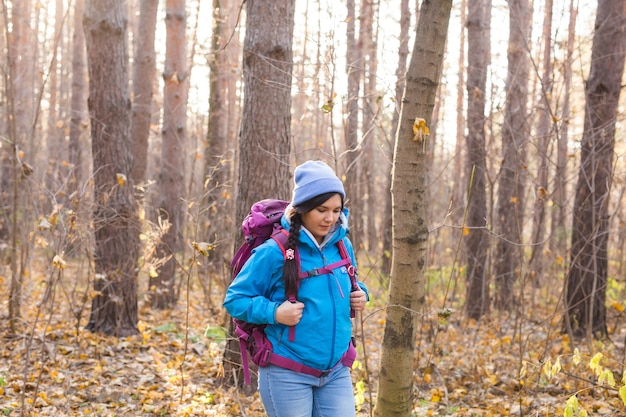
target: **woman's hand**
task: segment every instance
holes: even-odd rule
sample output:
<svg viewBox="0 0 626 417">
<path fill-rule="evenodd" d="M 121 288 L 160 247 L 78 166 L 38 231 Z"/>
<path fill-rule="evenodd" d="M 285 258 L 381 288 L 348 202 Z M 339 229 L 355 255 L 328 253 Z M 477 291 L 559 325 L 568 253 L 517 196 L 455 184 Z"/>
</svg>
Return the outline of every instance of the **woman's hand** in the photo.
<svg viewBox="0 0 626 417">
<path fill-rule="evenodd" d="M 275 321 L 278 323 L 289 326 L 295 326 L 301 320 L 304 307 L 304 304 L 298 301 L 293 303 L 287 300 L 277 308 L 276 313 Z"/>
<path fill-rule="evenodd" d="M 350 293 L 350 307 L 356 311 L 364 311 L 367 300 L 367 296 L 365 292 L 361 289 L 357 289 Z"/>
</svg>

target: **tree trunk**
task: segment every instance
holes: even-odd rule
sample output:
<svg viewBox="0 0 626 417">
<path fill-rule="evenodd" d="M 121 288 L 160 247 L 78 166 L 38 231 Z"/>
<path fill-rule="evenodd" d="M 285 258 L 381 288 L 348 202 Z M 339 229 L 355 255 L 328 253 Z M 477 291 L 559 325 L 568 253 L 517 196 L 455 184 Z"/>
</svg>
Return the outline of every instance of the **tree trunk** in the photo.
<svg viewBox="0 0 626 417">
<path fill-rule="evenodd" d="M 392 186 L 393 206 L 393 255 L 388 306 L 382 348 L 378 394 L 374 413 L 375 417 L 411 416 L 413 407 L 413 367 L 416 328 L 419 311 L 424 301 L 424 272 L 428 239 L 426 166 L 425 153 L 427 136 L 424 131 L 414 133 L 415 117 L 424 119 L 426 126 L 430 124 L 437 90 L 440 80 L 452 1 L 426 1 L 422 3 L 412 56 L 407 75 L 407 83 L 403 98 L 394 159 Z"/>
<path fill-rule="evenodd" d="M 210 85 L 208 130 L 205 154 L 204 181 L 206 216 L 209 240 L 216 243 L 214 251 L 210 254 L 209 263 L 209 276 L 220 275 L 224 277 L 224 285 L 229 282 L 229 274 L 225 273 L 225 264 L 224 260 L 229 258 L 233 250 L 232 241 L 229 237 L 235 223 L 231 215 L 234 204 L 233 187 L 229 181 L 233 167 L 234 157 L 234 149 L 229 149 L 228 122 L 229 114 L 228 109 L 230 85 L 228 81 L 229 68 L 225 49 L 228 38 L 233 29 L 228 23 L 223 4 L 224 0 L 213 0 L 213 27 L 209 81 Z"/>
<path fill-rule="evenodd" d="M 557 149 L 557 160 L 555 172 L 555 187 L 553 200 L 555 207 L 552 213 L 550 248 L 556 254 L 560 256 L 564 259 L 566 255 L 567 247 L 566 215 L 567 211 L 567 173 L 569 129 L 570 119 L 570 95 L 572 87 L 574 49 L 576 40 L 576 23 L 577 11 L 574 0 L 570 0 L 567 51 L 563 72 L 563 89 L 561 126 L 560 126 Z"/>
<path fill-rule="evenodd" d="M 156 71 L 155 34 L 158 6 L 158 0 L 140 0 L 138 31 L 136 38 L 133 72 L 133 95 L 131 129 L 132 147 L 134 162 L 132 173 L 134 182 L 139 185 L 145 180 L 147 167 L 150 127 L 153 112 L 152 107 L 153 89 Z"/>
<path fill-rule="evenodd" d="M 359 106 L 360 84 L 362 75 L 361 66 L 361 58 L 358 44 L 356 28 L 356 8 L 354 0 L 347 0 L 347 17 L 346 21 L 347 29 L 346 37 L 347 41 L 346 50 L 347 58 L 347 90 L 348 94 L 346 106 L 347 110 L 345 125 L 345 139 L 347 152 L 346 169 L 346 194 L 354 200 L 350 203 L 351 217 L 351 239 L 356 252 L 359 248 L 362 222 L 358 219 L 361 214 L 359 204 L 360 197 L 359 174 L 359 166 L 358 162 L 361 152 L 358 139 L 359 125 Z"/>
<path fill-rule="evenodd" d="M 291 90 L 293 63 L 292 47 L 295 9 L 295 0 L 286 0 L 269 2 L 264 0 L 247 0 L 246 5 L 246 32 L 244 42 L 243 70 L 244 76 L 244 93 L 243 114 L 239 147 L 240 151 L 239 164 L 238 195 L 236 213 L 235 248 L 243 242 L 240 224 L 254 202 L 268 197 L 286 199 L 290 198 L 290 176 L 289 164 L 291 109 Z M 236 366 L 240 363 L 239 346 L 237 340 L 232 340 L 228 345 L 224 355 L 224 363 L 226 383 L 231 385 L 235 383 Z M 241 371 L 237 382 L 242 383 Z"/>
<path fill-rule="evenodd" d="M 555 132 L 553 128 L 554 113 L 552 109 L 552 64 L 551 60 L 552 38 L 553 0 L 547 0 L 545 6 L 543 30 L 543 57 L 542 62 L 541 93 L 537 131 L 538 142 L 537 147 L 538 170 L 535 182 L 535 202 L 532 210 L 533 216 L 533 226 L 531 238 L 531 252 L 529 264 L 529 271 L 534 280 L 541 280 L 543 273 L 543 253 L 546 225 L 546 203 L 548 199 L 549 187 L 548 183 L 549 179 L 550 145 Z"/>
<path fill-rule="evenodd" d="M 486 227 L 487 210 L 486 205 L 485 115 L 485 103 L 487 70 L 490 60 L 490 20 L 491 4 L 490 0 L 468 0 L 468 64 L 467 87 L 468 94 L 467 117 L 467 175 L 467 215 L 464 230 L 467 261 L 467 274 L 466 311 L 468 318 L 478 319 L 488 312 L 490 299 L 488 281 L 486 274 L 486 262 L 488 246 L 488 237 Z"/>
<path fill-rule="evenodd" d="M 395 93 L 394 97 L 395 103 L 395 109 L 393 115 L 391 133 L 392 131 L 391 141 L 388 146 L 387 156 L 389 161 L 393 161 L 395 144 L 395 134 L 397 130 L 399 122 L 399 114 L 401 110 L 402 97 L 406 82 L 406 75 L 407 61 L 409 53 L 409 32 L 411 21 L 411 17 L 409 4 L 409 0 L 401 0 L 400 7 L 400 45 L 398 51 L 398 65 L 396 69 L 396 74 Z M 391 186 L 391 175 L 385 175 L 384 180 L 384 189 L 386 193 L 384 202 L 385 206 L 384 214 L 382 220 L 383 225 L 382 238 L 383 243 L 382 248 L 382 264 L 381 268 L 384 275 L 389 275 L 391 268 L 392 234 L 393 221 L 392 223 L 392 198 L 390 190 Z"/>
<path fill-rule="evenodd" d="M 586 100 L 584 129 L 581 147 L 581 158 L 574 204 L 570 268 L 566 277 L 566 308 L 564 320 L 565 330 L 576 336 L 586 336 L 602 337 L 607 335 L 605 302 L 608 264 L 607 251 L 609 215 L 608 208 L 613 173 L 612 169 L 615 140 L 615 129 L 626 50 L 626 8 L 623 3 L 610 0 L 599 0 L 593 41 L 590 74 L 585 87 Z"/>
<path fill-rule="evenodd" d="M 495 275 L 497 292 L 496 307 L 500 309 L 509 309 L 513 308 L 513 285 L 521 273 L 522 257 L 522 232 L 524 221 L 524 200 L 527 165 L 526 154 L 527 141 L 530 133 L 527 110 L 528 82 L 530 59 L 531 10 L 528 0 L 512 0 L 508 2 L 510 15 L 508 57 L 508 71 L 505 89 L 507 93 L 505 104 L 505 119 L 502 131 L 502 145 L 503 157 L 498 189 L 498 211 L 499 239 L 496 244 Z"/>
<path fill-rule="evenodd" d="M 1 220 L 0 225 L 0 240 L 9 242 L 10 252 L 8 257 L 11 267 L 11 279 L 9 299 L 9 324 L 11 333 L 16 333 L 21 321 L 22 286 L 26 259 L 29 247 L 23 224 L 29 222 L 31 215 L 29 205 L 24 204 L 24 196 L 29 192 L 20 181 L 22 177 L 20 154 L 25 155 L 30 159 L 34 158 L 33 145 L 34 136 L 33 125 L 34 94 L 33 87 L 34 54 L 32 45 L 31 12 L 31 1 L 25 0 L 13 4 L 11 19 L 4 25 L 12 27 L 11 40 L 6 39 L 7 59 L 9 75 L 6 79 L 8 114 L 9 146 L 3 151 L 0 163 L 2 172 L 0 187 Z M 9 16 L 5 9 L 4 17 Z"/>
<path fill-rule="evenodd" d="M 139 222 L 131 175 L 132 163 L 130 136 L 130 104 L 128 83 L 127 24 L 126 3 L 122 0 L 87 0 L 85 4 L 85 28 L 89 75 L 89 105 L 91 121 L 94 193 L 94 206 L 93 221 L 95 229 L 95 277 L 94 288 L 96 295 L 93 299 L 90 319 L 86 329 L 96 332 L 122 337 L 137 334 L 137 267 L 139 248 Z"/>
<path fill-rule="evenodd" d="M 71 98 L 71 111 L 69 141 L 69 162 L 72 169 L 69 184 L 69 195 L 76 191 L 80 190 L 86 175 L 88 167 L 83 158 L 86 144 L 85 135 L 88 130 L 87 99 L 88 93 L 86 63 L 85 48 L 85 37 L 82 24 L 84 8 L 84 0 L 76 0 L 75 7 L 72 53 L 72 75 Z"/>
<path fill-rule="evenodd" d="M 163 262 L 158 271 L 158 276 L 150 276 L 150 297 L 152 307 L 162 309 L 174 307 L 177 299 L 175 280 L 178 265 L 177 258 L 182 245 L 184 187 L 186 128 L 187 92 L 188 77 L 186 39 L 186 21 L 185 0 L 167 0 L 165 20 L 166 26 L 166 47 L 165 66 L 163 75 L 164 85 L 161 168 L 159 180 L 160 184 L 158 199 L 158 218 L 166 220 L 169 226 L 165 231 L 157 248 L 158 259 Z"/>
</svg>

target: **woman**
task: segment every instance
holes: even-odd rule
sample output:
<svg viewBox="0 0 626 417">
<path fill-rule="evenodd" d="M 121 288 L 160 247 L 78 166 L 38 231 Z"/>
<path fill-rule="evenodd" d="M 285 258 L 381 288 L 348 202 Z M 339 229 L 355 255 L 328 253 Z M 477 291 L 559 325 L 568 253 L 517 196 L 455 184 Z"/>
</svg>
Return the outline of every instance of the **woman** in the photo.
<svg viewBox="0 0 626 417">
<path fill-rule="evenodd" d="M 354 396 L 349 368 L 343 364 L 342 359 L 349 348 L 352 330 L 350 310 L 362 311 L 368 298 L 366 287 L 359 281 L 357 289 L 352 289 L 348 269 L 344 265 L 328 273 L 298 280 L 298 270 L 309 271 L 338 262 L 342 259 L 337 243 L 343 240 L 353 264 L 356 265 L 352 245 L 348 239 L 348 212 L 344 205 L 345 194 L 343 184 L 328 165 L 320 161 L 308 161 L 296 168 L 293 197 L 280 223 L 289 233 L 286 248 L 287 258 L 274 240 L 270 239 L 256 249 L 227 290 L 224 305 L 231 316 L 248 322 L 268 325 L 265 329 L 266 336 L 272 344 L 274 353 L 323 372 L 319 377 L 274 365 L 259 368 L 259 391 L 268 417 L 306 417 L 355 416 Z M 295 257 L 288 254 L 297 248 L 300 259 L 300 266 Z M 297 299 L 290 302 L 285 295 L 297 292 Z"/>
</svg>

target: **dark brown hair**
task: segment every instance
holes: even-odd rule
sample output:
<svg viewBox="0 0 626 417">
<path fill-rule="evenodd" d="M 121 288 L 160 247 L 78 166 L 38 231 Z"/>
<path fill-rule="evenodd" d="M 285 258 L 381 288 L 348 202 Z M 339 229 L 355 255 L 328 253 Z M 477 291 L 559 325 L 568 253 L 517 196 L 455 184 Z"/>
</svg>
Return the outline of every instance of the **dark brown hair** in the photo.
<svg viewBox="0 0 626 417">
<path fill-rule="evenodd" d="M 318 207 L 336 194 L 341 197 L 341 193 L 333 192 L 321 194 L 293 207 L 293 211 L 291 212 L 289 234 L 287 242 L 286 249 L 290 249 L 297 250 L 298 243 L 300 238 L 300 231 L 302 224 L 302 215 Z M 293 294 L 297 296 L 297 287 L 299 275 L 299 264 L 295 258 L 291 260 L 286 259 L 284 264 L 283 273 L 283 277 L 286 295 Z M 342 209 L 344 203 L 342 198 Z"/>
</svg>

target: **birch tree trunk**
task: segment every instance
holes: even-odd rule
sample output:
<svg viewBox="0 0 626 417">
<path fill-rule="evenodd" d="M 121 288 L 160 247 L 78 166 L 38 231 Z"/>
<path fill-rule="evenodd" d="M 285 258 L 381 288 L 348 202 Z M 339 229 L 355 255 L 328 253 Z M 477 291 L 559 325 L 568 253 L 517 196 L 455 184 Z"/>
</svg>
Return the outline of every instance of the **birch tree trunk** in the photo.
<svg viewBox="0 0 626 417">
<path fill-rule="evenodd" d="M 563 327 L 573 336 L 602 337 L 607 335 L 605 300 L 608 268 L 608 253 L 609 197 L 612 184 L 616 121 L 626 52 L 626 3 L 612 0 L 599 0 L 596 17 L 590 73 L 585 86 L 586 103 L 584 128 L 581 146 L 581 157 L 574 205 L 570 268 L 566 277 L 566 308 Z"/>
<path fill-rule="evenodd" d="M 427 162 L 425 158 L 428 136 L 424 128 L 420 128 L 419 119 L 423 119 L 425 127 L 430 124 L 443 65 L 444 50 L 452 4 L 451 0 L 438 1 L 426 0 L 422 4 L 412 56 L 407 73 L 407 81 L 402 103 L 394 160 L 392 186 L 393 208 L 393 253 L 389 297 L 382 348 L 378 394 L 374 414 L 378 417 L 411 416 L 413 404 L 413 368 L 416 327 L 419 311 L 424 301 L 424 271 L 428 239 L 426 176 Z"/>
</svg>

